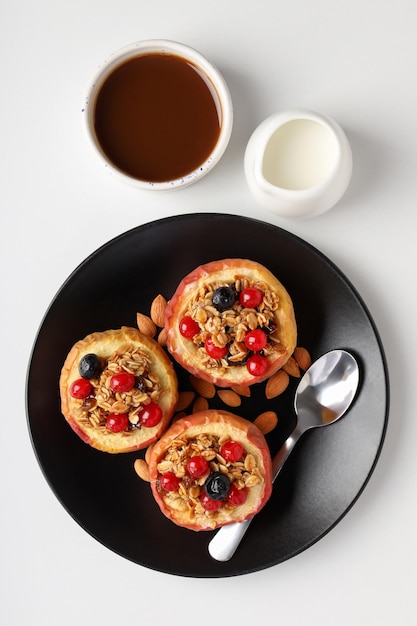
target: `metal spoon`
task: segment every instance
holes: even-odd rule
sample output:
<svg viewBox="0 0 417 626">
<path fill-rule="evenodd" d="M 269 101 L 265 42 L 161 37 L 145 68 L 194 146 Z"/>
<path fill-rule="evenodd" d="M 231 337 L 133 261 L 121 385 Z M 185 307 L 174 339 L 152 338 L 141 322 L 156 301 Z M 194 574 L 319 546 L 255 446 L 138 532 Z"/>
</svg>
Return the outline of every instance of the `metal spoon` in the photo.
<svg viewBox="0 0 417 626">
<path fill-rule="evenodd" d="M 343 350 L 333 350 L 323 355 L 306 371 L 297 388 L 294 401 L 294 408 L 298 418 L 296 426 L 275 456 L 272 461 L 272 480 L 275 480 L 298 440 L 304 432 L 312 428 L 323 426 L 333 423 L 346 413 L 355 396 L 359 381 L 359 370 L 357 362 L 351 354 Z M 218 561 L 227 561 L 232 557 L 246 532 L 252 520 L 226 525 L 220 528 L 208 546 L 209 554 Z"/>
</svg>

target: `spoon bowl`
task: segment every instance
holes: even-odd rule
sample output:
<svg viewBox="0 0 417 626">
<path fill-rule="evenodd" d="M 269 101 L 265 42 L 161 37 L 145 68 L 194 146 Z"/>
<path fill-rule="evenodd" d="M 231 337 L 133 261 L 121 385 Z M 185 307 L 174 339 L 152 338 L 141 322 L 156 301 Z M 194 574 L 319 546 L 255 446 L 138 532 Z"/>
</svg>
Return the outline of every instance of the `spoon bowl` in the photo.
<svg viewBox="0 0 417 626">
<path fill-rule="evenodd" d="M 356 360 L 350 353 L 344 350 L 333 350 L 323 355 L 306 371 L 297 388 L 294 401 L 294 408 L 298 419 L 294 429 L 272 460 L 272 480 L 275 480 L 298 440 L 308 429 L 330 425 L 342 417 L 350 407 L 355 397 L 359 382 L 359 368 Z M 227 525 L 220 528 L 208 546 L 209 554 L 218 561 L 227 561 L 232 557 L 253 519 Z"/>
<path fill-rule="evenodd" d="M 351 354 L 343 350 L 334 350 L 323 355 L 306 371 L 297 388 L 294 400 L 294 409 L 297 415 L 297 427 L 303 430 L 332 423 L 344 415 L 350 406 L 355 396 L 359 381 L 359 369 L 356 361 Z"/>
</svg>

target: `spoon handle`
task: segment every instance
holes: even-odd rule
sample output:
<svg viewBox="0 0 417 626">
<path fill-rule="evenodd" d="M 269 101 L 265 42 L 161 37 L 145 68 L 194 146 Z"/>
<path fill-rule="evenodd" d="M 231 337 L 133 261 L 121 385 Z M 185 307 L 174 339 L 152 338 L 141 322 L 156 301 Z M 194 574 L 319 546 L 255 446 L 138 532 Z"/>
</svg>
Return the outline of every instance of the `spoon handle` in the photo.
<svg viewBox="0 0 417 626">
<path fill-rule="evenodd" d="M 208 545 L 208 550 L 211 557 L 219 561 L 228 561 L 232 557 L 246 532 L 253 518 L 245 521 L 229 524 L 221 527 Z M 272 481 L 276 481 L 275 480 L 294 447 L 296 442 L 301 434 L 299 431 L 295 430 L 284 443 L 272 460 Z"/>
<path fill-rule="evenodd" d="M 272 482 L 274 482 L 288 458 L 298 440 L 304 431 L 300 429 L 299 425 L 297 425 L 293 431 L 285 441 L 281 447 L 272 459 Z"/>
<path fill-rule="evenodd" d="M 246 532 L 252 520 L 250 519 L 245 521 L 228 524 L 220 528 L 208 545 L 208 550 L 211 557 L 218 561 L 228 561 L 232 557 Z"/>
</svg>

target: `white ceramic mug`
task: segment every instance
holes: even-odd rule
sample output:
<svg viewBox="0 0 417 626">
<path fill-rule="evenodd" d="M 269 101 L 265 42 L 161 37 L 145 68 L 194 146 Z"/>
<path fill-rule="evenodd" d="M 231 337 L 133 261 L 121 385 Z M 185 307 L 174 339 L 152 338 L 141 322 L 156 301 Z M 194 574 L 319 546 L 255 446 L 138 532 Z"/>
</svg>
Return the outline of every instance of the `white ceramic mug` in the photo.
<svg viewBox="0 0 417 626">
<path fill-rule="evenodd" d="M 245 152 L 244 165 L 246 179 L 253 196 L 263 207 L 283 217 L 292 218 L 309 218 L 323 213 L 335 205 L 341 198 L 349 184 L 352 172 L 352 152 L 345 134 L 339 125 L 329 117 L 308 110 L 292 110 L 273 115 L 260 124 L 251 136 Z"/>
<path fill-rule="evenodd" d="M 233 123 L 233 109 L 230 93 L 226 83 L 219 70 L 197 51 L 190 47 L 178 42 L 166 40 L 155 39 L 142 41 L 126 46 L 110 56 L 100 68 L 93 80 L 88 92 L 83 113 L 84 113 L 88 135 L 97 153 L 110 171 L 126 182 L 138 188 L 150 190 L 169 190 L 183 188 L 201 179 L 219 162 L 229 142 Z M 217 140 L 210 154 L 190 171 L 172 179 L 156 182 L 148 179 L 144 180 L 124 170 L 111 159 L 101 144 L 98 138 L 95 125 L 95 112 L 97 99 L 104 84 L 111 74 L 121 66 L 131 60 L 141 56 L 154 54 L 161 55 L 172 55 L 178 57 L 195 68 L 204 79 L 213 96 L 218 115 L 220 128 Z"/>
</svg>

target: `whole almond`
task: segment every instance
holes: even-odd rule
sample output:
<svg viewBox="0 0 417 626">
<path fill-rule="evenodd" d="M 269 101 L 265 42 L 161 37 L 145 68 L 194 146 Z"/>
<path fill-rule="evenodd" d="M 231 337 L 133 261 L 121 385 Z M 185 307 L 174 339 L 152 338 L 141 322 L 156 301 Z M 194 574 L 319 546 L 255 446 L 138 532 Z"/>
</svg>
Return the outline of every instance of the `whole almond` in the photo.
<svg viewBox="0 0 417 626">
<path fill-rule="evenodd" d="M 151 305 L 150 314 L 152 321 L 159 327 L 164 327 L 165 320 L 164 319 L 167 302 L 162 294 L 158 294 L 153 301 Z"/>
<path fill-rule="evenodd" d="M 173 423 L 179 419 L 180 419 L 187 416 L 187 415 L 186 411 L 181 411 L 177 413 L 176 413 L 172 419 L 172 423 Z"/>
<path fill-rule="evenodd" d="M 275 428 L 278 423 L 278 418 L 277 414 L 273 411 L 267 411 L 260 414 L 254 421 L 254 423 L 264 435 L 268 434 L 270 432 Z"/>
<path fill-rule="evenodd" d="M 152 448 L 153 448 L 155 444 L 154 443 L 150 443 L 152 444 L 146 448 L 145 456 L 145 460 L 148 464 L 149 463 L 151 456 L 152 452 Z"/>
<path fill-rule="evenodd" d="M 180 391 L 179 394 L 178 400 L 175 408 L 175 412 L 182 411 L 185 409 L 191 404 L 195 397 L 195 393 L 192 391 Z"/>
<path fill-rule="evenodd" d="M 224 389 L 217 392 L 220 399 L 227 405 L 233 407 L 237 407 L 241 405 L 241 397 L 236 392 L 231 389 Z"/>
<path fill-rule="evenodd" d="M 150 337 L 154 337 L 156 335 L 157 329 L 155 324 L 149 316 L 143 314 L 138 312 L 137 315 L 137 324 L 140 331 L 145 335 Z"/>
<path fill-rule="evenodd" d="M 284 392 L 287 387 L 289 383 L 289 377 L 288 373 L 283 370 L 279 370 L 269 378 L 266 385 L 265 390 L 265 394 L 267 399 L 271 399 L 279 395 Z"/>
<path fill-rule="evenodd" d="M 208 410 L 209 408 L 208 400 L 202 396 L 198 396 L 194 402 L 193 405 L 193 412 L 195 413 Z"/>
<path fill-rule="evenodd" d="M 306 348 L 297 346 L 294 351 L 293 355 L 300 368 L 305 371 L 311 366 L 312 360 L 310 354 Z"/>
<path fill-rule="evenodd" d="M 149 470 L 148 465 L 145 460 L 141 459 L 136 459 L 134 463 L 134 468 L 137 474 L 141 479 L 145 481 L 150 482 Z"/>
<path fill-rule="evenodd" d="M 163 347 L 165 347 L 167 343 L 167 334 L 165 328 L 162 328 L 158 336 L 158 343 Z"/>
<path fill-rule="evenodd" d="M 216 390 L 214 385 L 208 381 L 199 378 L 191 374 L 190 378 L 190 382 L 196 392 L 201 396 L 205 398 L 212 398 L 215 396 Z"/>
<path fill-rule="evenodd" d="M 298 364 L 296 360 L 292 357 L 290 357 L 283 367 L 284 372 L 285 371 L 291 376 L 298 378 L 300 377 L 300 369 Z"/>
<path fill-rule="evenodd" d="M 238 385 L 230 387 L 232 390 L 239 395 L 245 397 L 251 397 L 251 391 L 249 386 L 243 385 Z"/>
</svg>

